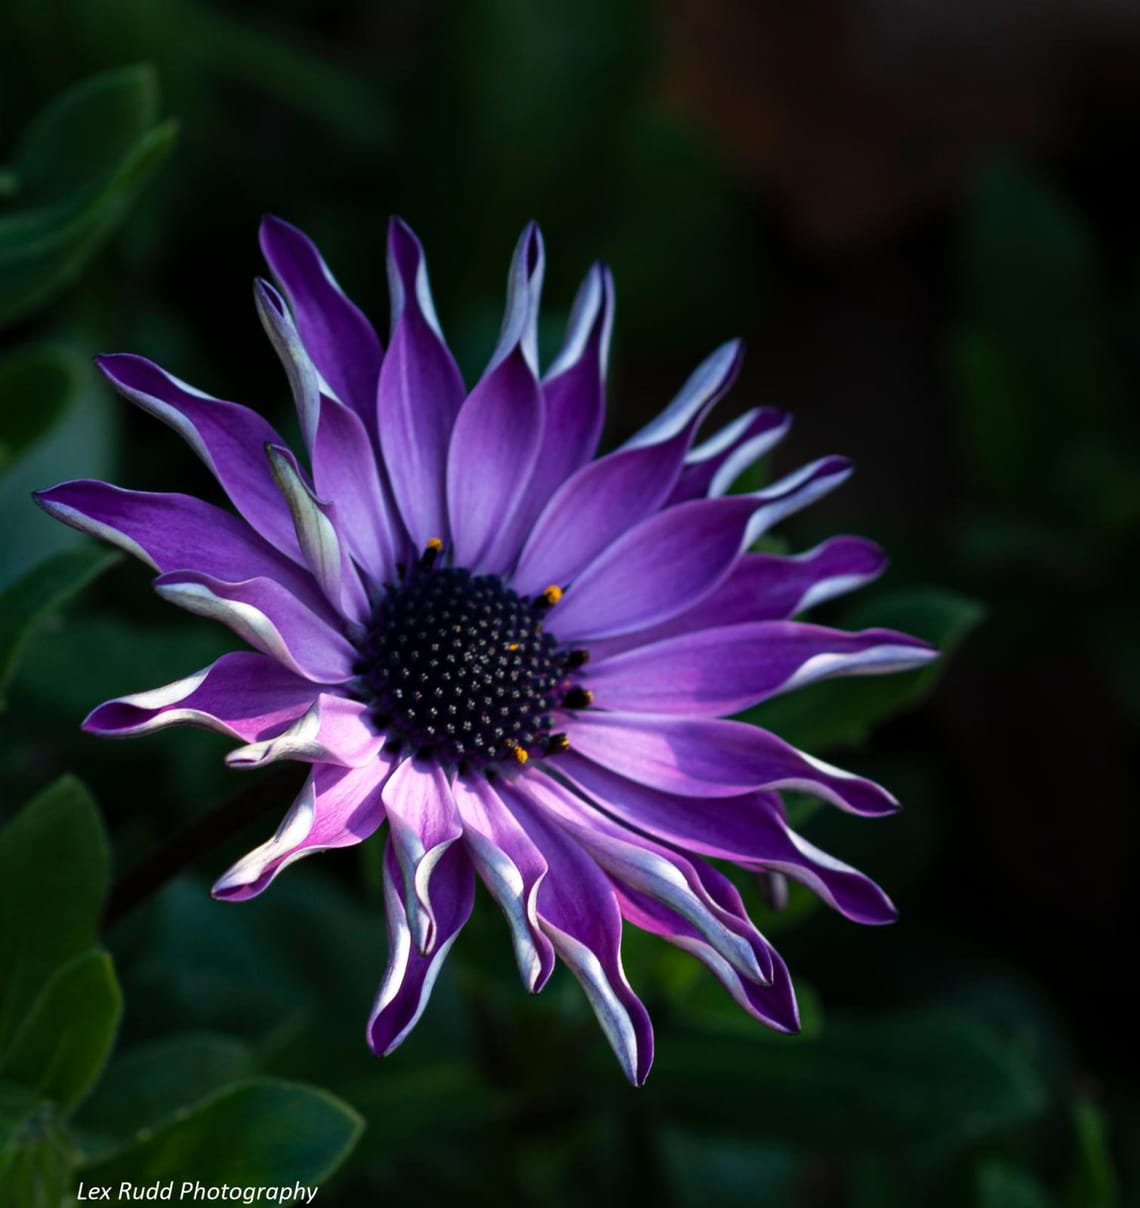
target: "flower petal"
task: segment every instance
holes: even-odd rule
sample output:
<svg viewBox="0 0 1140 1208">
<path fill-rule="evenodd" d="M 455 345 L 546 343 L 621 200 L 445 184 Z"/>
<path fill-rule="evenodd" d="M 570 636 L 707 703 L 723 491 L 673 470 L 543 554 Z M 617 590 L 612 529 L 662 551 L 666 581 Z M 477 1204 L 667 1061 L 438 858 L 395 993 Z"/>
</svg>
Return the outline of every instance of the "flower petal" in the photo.
<svg viewBox="0 0 1140 1208">
<path fill-rule="evenodd" d="M 699 958 L 718 978 L 738 1005 L 766 1025 L 784 1033 L 794 1033 L 800 1030 L 799 1014 L 792 983 L 785 964 L 777 952 L 773 952 L 773 970 L 770 982 L 762 983 L 746 978 L 703 938 L 691 924 L 661 903 L 626 886 L 615 886 L 616 897 L 623 917 L 636 926 L 660 937 Z"/>
<path fill-rule="evenodd" d="M 321 402 L 321 388 L 320 377 L 302 341 L 286 303 L 269 283 L 259 278 L 254 283 L 255 304 L 263 327 L 285 369 L 295 403 L 305 447 L 312 449 Z"/>
<path fill-rule="evenodd" d="M 772 408 L 755 408 L 745 413 L 690 453 L 679 481 L 670 498 L 670 505 L 694 498 L 719 496 L 725 494 L 740 475 L 781 441 L 791 426 L 791 417 Z"/>
<path fill-rule="evenodd" d="M 750 553 L 741 556 L 718 587 L 689 608 L 653 626 L 599 641 L 591 646 L 591 655 L 597 660 L 679 634 L 755 621 L 787 619 L 814 605 L 857 588 L 876 578 L 886 566 L 886 557 L 875 543 L 856 537 L 836 537 L 805 553 L 789 556 Z"/>
<path fill-rule="evenodd" d="M 815 847 L 788 826 L 779 798 L 770 792 L 715 799 L 668 794 L 631 781 L 571 750 L 559 756 L 559 770 L 574 786 L 609 814 L 667 844 L 746 867 L 777 871 L 798 880 L 847 917 L 859 923 L 880 924 L 894 921 L 897 912 L 887 895 L 870 878 Z"/>
<path fill-rule="evenodd" d="M 554 965 L 554 949 L 538 922 L 536 908 L 538 890 L 548 871 L 546 860 L 486 779 L 476 775 L 469 780 L 458 778 L 453 785 L 454 798 L 463 826 L 463 838 L 478 874 L 506 916 L 511 932 L 516 959 L 524 984 L 535 994 L 546 984 Z"/>
<path fill-rule="evenodd" d="M 749 498 L 756 506 L 746 531 L 745 544 L 749 546 L 778 522 L 838 487 L 851 475 L 854 465 L 846 458 L 831 456 L 812 462 L 764 489 L 739 498 Z"/>
<path fill-rule="evenodd" d="M 899 804 L 880 786 L 802 753 L 763 729 L 735 721 L 614 713 L 589 710 L 574 714 L 570 730 L 571 747 L 591 759 L 640 784 L 686 797 L 732 797 L 763 789 L 796 790 L 823 799 L 849 812 L 873 817 L 894 812 Z"/>
<path fill-rule="evenodd" d="M 407 890 L 405 909 L 412 928 L 417 950 L 428 955 L 440 940 L 433 896 L 447 878 L 436 871 L 447 850 L 462 835 L 462 827 L 447 777 L 438 765 L 406 758 L 396 769 L 384 788 L 384 802 L 390 824 L 391 843 L 399 860 Z"/>
<path fill-rule="evenodd" d="M 532 529 L 511 578 L 512 586 L 521 595 L 535 594 L 551 584 L 567 584 L 627 530 L 657 512 L 676 483 L 693 436 L 706 411 L 699 409 L 679 432 L 659 443 L 618 450 L 590 463 L 571 475 L 553 495 Z"/>
<path fill-rule="evenodd" d="M 226 756 L 226 765 L 238 768 L 256 768 L 283 758 L 349 767 L 360 767 L 376 759 L 385 743 L 385 736 L 377 733 L 372 723 L 369 707 L 361 702 L 321 692 L 307 712 L 279 735 L 237 748 Z"/>
<path fill-rule="evenodd" d="M 241 514 L 274 547 L 295 561 L 302 561 L 289 512 L 276 486 L 263 453 L 267 444 L 283 444 L 282 438 L 262 417 L 245 407 L 208 396 L 141 357 L 128 354 L 113 354 L 95 358 L 98 366 L 114 387 L 125 397 L 176 430 L 186 440 L 211 471 Z"/>
<path fill-rule="evenodd" d="M 267 261 L 291 306 L 300 337 L 329 394 L 351 407 L 361 418 L 374 436 L 376 387 L 383 354 L 381 344 L 371 324 L 357 307 L 345 296 L 313 243 L 300 230 L 278 218 L 266 216 L 260 227 L 260 245 Z"/>
<path fill-rule="evenodd" d="M 298 542 L 308 565 L 325 595 L 341 616 L 362 625 L 367 622 L 371 609 L 358 573 L 339 538 L 336 505 L 317 498 L 304 480 L 294 457 L 288 449 L 278 446 L 269 446 L 266 451 L 272 472 L 292 515 Z"/>
<path fill-rule="evenodd" d="M 534 467 L 545 423 L 543 399 L 536 379 L 519 344 L 475 386 L 460 410 L 452 431 L 447 466 L 447 500 L 454 562 L 479 573 L 498 572 L 514 561 L 525 534 L 526 518 L 515 514 Z"/>
<path fill-rule="evenodd" d="M 204 670 L 162 687 L 121 697 L 98 706 L 84 721 L 83 730 L 105 737 L 131 737 L 182 724 L 199 726 L 250 742 L 277 734 L 307 711 L 316 698 L 317 687 L 263 654 L 241 651 L 225 654 Z"/>
<path fill-rule="evenodd" d="M 336 501 L 339 528 L 354 559 L 375 585 L 393 580 L 396 564 L 406 557 L 407 538 L 382 467 L 377 461 L 363 423 L 355 411 L 324 398 L 320 411 L 312 453 L 313 479 L 317 494 Z"/>
<path fill-rule="evenodd" d="M 586 276 L 575 299 L 564 345 L 543 378 L 542 388 L 546 409 L 544 436 L 523 506 L 531 520 L 537 516 L 552 494 L 571 473 L 589 461 L 597 446 L 604 420 L 605 381 L 613 319 L 614 299 L 612 279 L 607 269 L 596 263 Z"/>
<path fill-rule="evenodd" d="M 667 638 L 587 665 L 584 678 L 600 708 L 641 713 L 722 715 L 740 712 L 774 695 L 827 677 L 889 673 L 921 666 L 938 655 L 927 643 L 890 630 L 875 629 L 852 633 L 794 621 L 762 621 L 699 631 Z"/>
<path fill-rule="evenodd" d="M 771 950 L 748 917 L 737 894 L 735 903 L 717 883 L 719 897 L 731 903 L 727 909 L 706 888 L 706 882 L 715 883 L 716 872 L 707 866 L 699 872 L 697 862 L 623 826 L 587 804 L 563 786 L 540 773 L 527 777 L 526 795 L 564 828 L 613 880 L 658 900 L 689 922 L 716 951 L 751 980 L 766 981 L 772 974 Z"/>
<path fill-rule="evenodd" d="M 173 572 L 157 578 L 154 589 L 162 597 L 198 615 L 221 621 L 254 647 L 274 657 L 297 674 L 319 683 L 338 684 L 351 678 L 355 652 L 347 639 L 334 627 L 334 623 L 305 606 L 288 589 L 274 580 L 260 577 L 232 584 L 207 575 L 191 572 Z"/>
<path fill-rule="evenodd" d="M 293 592 L 310 603 L 320 599 L 310 575 L 276 551 L 237 516 L 189 495 L 130 491 L 95 480 L 75 480 L 35 493 L 35 499 L 51 516 L 95 537 L 111 542 L 150 565 L 160 573 L 178 570 L 191 570 L 234 581 L 265 576 L 288 585 Z"/>
<path fill-rule="evenodd" d="M 536 223 L 531 222 L 524 228 L 514 251 L 509 271 L 507 301 L 499 340 L 484 375 L 490 374 L 516 347 L 521 348 L 525 360 L 536 378 L 539 372 L 537 327 L 541 292 L 545 268 L 545 252 L 541 233 Z"/>
<path fill-rule="evenodd" d="M 445 486 L 449 438 L 465 393 L 459 370 L 441 335 L 430 292 L 425 259 L 419 241 L 407 226 L 394 218 L 389 231 L 388 271 L 392 298 L 393 329 L 390 346 L 380 371 L 377 395 L 379 436 L 392 491 L 415 547 L 422 550 L 431 538 L 444 540 L 448 537 Z"/>
<path fill-rule="evenodd" d="M 316 765 L 275 835 L 236 863 L 212 886 L 211 895 L 218 900 L 245 900 L 262 892 L 283 869 L 302 857 L 326 850 L 357 844 L 372 835 L 382 823 L 381 787 L 391 768 L 391 761 L 382 755 L 360 768 L 348 769 L 326 765 Z"/>
<path fill-rule="evenodd" d="M 656 514 L 624 533 L 581 573 L 549 615 L 549 627 L 563 641 L 593 639 L 639 629 L 679 612 L 713 589 L 728 572 L 739 554 L 753 509 L 752 500 L 742 496 L 725 499 L 693 501 Z"/>
<path fill-rule="evenodd" d="M 628 984 L 621 961 L 621 919 L 611 884 L 592 859 L 562 829 L 548 821 L 541 810 L 525 796 L 526 778 L 512 786 L 504 785 L 500 790 L 514 814 L 543 853 L 551 871 L 538 888 L 537 916 L 557 955 L 566 963 L 582 985 L 600 1023 L 628 1079 L 638 1086 L 647 1078 L 653 1055 L 652 1027 L 647 1012 Z"/>
<path fill-rule="evenodd" d="M 620 448 L 636 448 L 660 443 L 671 438 L 688 426 L 696 414 L 703 413 L 730 389 L 739 372 L 743 357 L 743 343 L 739 340 L 732 340 L 719 347 L 696 368 L 673 399 L 661 413 L 626 441 Z"/>
<path fill-rule="evenodd" d="M 384 855 L 384 893 L 389 945 L 387 969 L 368 1022 L 367 1039 L 372 1050 L 381 1055 L 388 1055 L 406 1038 L 422 1014 L 449 950 L 470 915 L 474 900 L 474 875 L 469 858 L 462 845 L 453 845 L 442 855 L 439 867 L 440 886 L 437 896 L 439 939 L 429 956 L 421 954 L 414 943 L 405 908 L 404 876 L 391 839 Z"/>
<path fill-rule="evenodd" d="M 754 493 L 686 502 L 658 513 L 623 534 L 581 573 L 551 614 L 551 628 L 564 640 L 593 640 L 643 629 L 682 611 L 713 591 L 730 571 L 745 544 L 750 544 L 774 522 L 833 489 L 850 474 L 850 461 L 830 456 L 802 468 L 769 488 Z"/>
</svg>

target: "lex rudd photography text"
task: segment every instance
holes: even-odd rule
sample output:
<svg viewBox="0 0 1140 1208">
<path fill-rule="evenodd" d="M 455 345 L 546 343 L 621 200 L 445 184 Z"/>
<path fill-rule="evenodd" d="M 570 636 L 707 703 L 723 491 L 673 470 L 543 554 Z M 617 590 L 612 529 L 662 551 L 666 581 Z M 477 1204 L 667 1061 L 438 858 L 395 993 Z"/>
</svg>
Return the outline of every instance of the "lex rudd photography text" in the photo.
<svg viewBox="0 0 1140 1208">
<path fill-rule="evenodd" d="M 139 1184 L 124 1181 L 116 1185 L 88 1185 L 80 1183 L 77 1196 L 78 1201 L 112 1202 L 133 1201 L 224 1201 L 245 1203 L 268 1202 L 282 1204 L 312 1204 L 320 1188 L 299 1183 L 284 1186 L 248 1187 L 227 1184 L 211 1185 L 195 1181 L 170 1181 Z"/>
</svg>

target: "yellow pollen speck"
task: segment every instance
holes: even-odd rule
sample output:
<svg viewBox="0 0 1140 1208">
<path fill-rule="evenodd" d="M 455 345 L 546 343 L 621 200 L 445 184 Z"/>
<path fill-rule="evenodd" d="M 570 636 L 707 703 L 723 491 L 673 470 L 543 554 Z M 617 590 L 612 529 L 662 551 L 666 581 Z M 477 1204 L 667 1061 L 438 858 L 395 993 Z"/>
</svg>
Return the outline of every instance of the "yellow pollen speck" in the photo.
<svg viewBox="0 0 1140 1208">
<path fill-rule="evenodd" d="M 428 540 L 427 545 L 427 550 L 437 553 L 441 552 L 443 547 L 443 543 L 441 539 L 437 537 L 433 537 Z"/>
<path fill-rule="evenodd" d="M 520 746 L 515 746 L 513 750 L 513 754 L 516 760 L 519 764 L 523 764 L 527 763 L 529 757 L 527 751 Z"/>
<path fill-rule="evenodd" d="M 563 595 L 562 589 L 557 585 L 549 585 L 543 592 L 541 598 L 549 605 L 553 605 L 558 603 Z"/>
<path fill-rule="evenodd" d="M 520 643 L 512 643 L 508 645 L 508 650 L 514 652 L 520 649 Z"/>
</svg>

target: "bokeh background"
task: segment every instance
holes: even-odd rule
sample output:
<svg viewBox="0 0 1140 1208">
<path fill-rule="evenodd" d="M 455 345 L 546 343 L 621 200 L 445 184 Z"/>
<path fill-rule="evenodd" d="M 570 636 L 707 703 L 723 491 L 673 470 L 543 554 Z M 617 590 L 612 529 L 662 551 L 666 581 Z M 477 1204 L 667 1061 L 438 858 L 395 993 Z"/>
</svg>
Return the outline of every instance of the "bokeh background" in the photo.
<svg viewBox="0 0 1140 1208">
<path fill-rule="evenodd" d="M 1134 862 L 1140 674 L 1139 597 L 1140 190 L 1131 171 L 1140 129 L 1140 14 L 1116 0 L 916 4 L 900 0 L 541 0 L 250 0 L 6 0 L 0 23 L 0 753 L 0 858 L 0 1202 L 57 1206 L 78 1180 L 321 1181 L 321 1202 L 610 1203 L 1103 1208 L 1128 1201 L 1140 1154 L 1134 929 L 1124 923 Z M 205 896 L 210 880 L 276 825 L 300 777 L 251 782 L 221 767 L 226 742 L 196 731 L 114 745 L 82 736 L 78 721 L 99 701 L 186 675 L 229 646 L 228 635 L 157 604 L 143 567 L 104 555 L 34 510 L 27 492 L 69 477 L 103 477 L 139 489 L 206 491 L 207 475 L 172 434 L 114 398 L 89 365 L 96 350 L 139 351 L 206 390 L 260 407 L 290 432 L 286 383 L 251 305 L 261 213 L 276 212 L 313 234 L 348 292 L 385 327 L 384 224 L 399 212 L 424 239 L 443 325 L 470 383 L 495 342 L 510 248 L 526 219 L 539 219 L 548 243 L 543 343 L 555 348 L 578 278 L 598 256 L 612 265 L 619 292 L 607 442 L 620 441 L 660 408 L 712 346 L 742 334 L 750 351 L 723 418 L 760 403 L 793 411 L 797 423 L 773 470 L 833 451 L 855 458 L 855 479 L 780 531 L 789 550 L 842 530 L 877 538 L 894 558 L 883 582 L 821 614 L 833 624 L 895 623 L 938 640 L 949 652 L 938 674 L 811 689 L 757 717 L 810 749 L 883 780 L 907 808 L 877 823 L 800 810 L 807 835 L 884 882 L 903 912 L 893 929 L 861 930 L 797 893 L 778 911 L 747 887 L 760 925 L 776 938 L 804 996 L 804 1036 L 776 1038 L 737 1012 L 695 962 L 629 934 L 627 964 L 658 1025 L 658 1064 L 644 1090 L 627 1087 L 568 974 L 531 999 L 516 982 L 504 925 L 483 900 L 412 1039 L 380 1064 L 363 1047 L 363 1024 L 385 957 L 376 845 L 300 864 L 254 904 L 222 907 Z M 202 823 L 237 795 L 239 824 Z"/>
</svg>

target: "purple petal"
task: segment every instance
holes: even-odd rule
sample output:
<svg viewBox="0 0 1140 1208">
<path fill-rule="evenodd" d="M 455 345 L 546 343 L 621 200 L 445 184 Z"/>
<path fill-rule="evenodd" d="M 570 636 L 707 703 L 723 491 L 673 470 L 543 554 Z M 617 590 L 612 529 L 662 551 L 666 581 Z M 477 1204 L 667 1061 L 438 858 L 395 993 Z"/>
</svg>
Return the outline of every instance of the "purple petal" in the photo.
<svg viewBox="0 0 1140 1208">
<path fill-rule="evenodd" d="M 678 797 L 635 783 L 571 750 L 559 757 L 559 771 L 584 794 L 610 814 L 665 843 L 747 867 L 777 871 L 803 883 L 848 918 L 867 925 L 893 922 L 897 912 L 887 896 L 870 878 L 810 844 L 788 826 L 778 797 L 768 793 L 729 798 Z"/>
<path fill-rule="evenodd" d="M 534 525 L 511 579 L 513 589 L 523 595 L 536 594 L 552 584 L 567 584 L 627 530 L 657 512 L 676 483 L 694 433 L 705 411 L 699 410 L 682 430 L 660 443 L 618 450 L 581 468 L 562 484 Z"/>
<path fill-rule="evenodd" d="M 430 293 L 423 250 L 409 227 L 394 219 L 389 230 L 388 272 L 392 298 L 393 329 L 391 344 L 380 371 L 377 399 L 380 442 L 393 494 L 415 547 L 422 550 L 433 537 L 445 541 L 448 535 L 445 488 L 448 442 L 465 393 L 460 373 L 441 335 Z"/>
<path fill-rule="evenodd" d="M 535 376 L 539 373 L 537 330 L 539 307 L 545 267 L 545 253 L 541 233 L 536 223 L 530 222 L 521 234 L 512 257 L 508 278 L 507 302 L 499 341 L 483 376 L 488 376 L 516 347 L 521 349 L 526 362 Z"/>
<path fill-rule="evenodd" d="M 235 864 L 212 886 L 212 896 L 221 900 L 245 900 L 261 893 L 283 869 L 298 859 L 320 851 L 357 844 L 372 835 L 382 823 L 381 787 L 391 768 L 391 761 L 381 756 L 362 767 L 351 769 L 322 765 L 316 766 L 275 835 Z"/>
<path fill-rule="evenodd" d="M 275 217 L 267 216 L 260 226 L 261 249 L 294 314 L 297 330 L 308 354 L 327 387 L 327 391 L 352 408 L 362 418 L 370 432 L 375 435 L 375 398 L 383 351 L 374 329 L 358 308 L 344 295 L 313 243 L 298 229 Z"/>
<path fill-rule="evenodd" d="M 857 588 L 876 578 L 886 566 L 886 557 L 876 544 L 858 537 L 836 537 L 801 555 L 743 554 L 719 586 L 693 606 L 655 626 L 600 641 L 590 649 L 596 660 L 679 634 L 755 621 L 787 619 L 821 602 Z"/>
<path fill-rule="evenodd" d="M 751 498 L 740 496 L 721 499 L 693 501 L 656 514 L 623 534 L 582 572 L 550 614 L 549 627 L 564 641 L 590 640 L 643 628 L 677 613 L 711 591 L 728 572 L 739 555 L 754 507 Z"/>
<path fill-rule="evenodd" d="M 770 983 L 761 983 L 745 977 L 717 951 L 685 920 L 659 902 L 626 886 L 615 886 L 616 897 L 623 917 L 637 927 L 660 937 L 699 958 L 718 978 L 739 1006 L 768 1026 L 786 1034 L 800 1031 L 798 1009 L 791 980 L 783 960 L 773 951 L 773 969 Z"/>
<path fill-rule="evenodd" d="M 263 654 L 242 651 L 225 654 L 207 668 L 164 687 L 120 697 L 100 705 L 85 719 L 82 729 L 106 737 L 132 737 L 171 726 L 185 724 L 200 726 L 250 742 L 276 735 L 308 710 L 316 698 L 317 688 L 309 681 L 297 676 Z"/>
<path fill-rule="evenodd" d="M 526 517 L 515 514 L 532 472 L 542 437 L 545 407 L 537 381 L 519 345 L 475 386 L 460 410 L 452 432 L 447 467 L 447 497 L 453 556 L 457 564 L 485 573 L 501 571 L 514 560 L 525 534 Z"/>
<path fill-rule="evenodd" d="M 708 409 L 728 391 L 738 375 L 743 357 L 743 343 L 738 340 L 733 340 L 716 349 L 693 372 L 674 398 L 662 412 L 625 442 L 620 448 L 636 448 L 660 443 L 671 438 L 688 426 L 697 414 L 707 414 Z"/>
<path fill-rule="evenodd" d="M 405 908 L 413 930 L 417 950 L 426 955 L 441 941 L 433 894 L 442 886 L 446 890 L 446 877 L 437 871 L 443 856 L 462 833 L 462 827 L 447 777 L 441 768 L 431 763 L 420 764 L 409 758 L 399 765 L 384 787 L 384 802 L 390 824 L 391 843 L 399 860 L 407 890 Z"/>
<path fill-rule="evenodd" d="M 797 790 L 822 799 L 850 812 L 874 817 L 896 811 L 897 801 L 880 786 L 798 751 L 774 735 L 758 727 L 734 721 L 612 713 L 590 710 L 575 714 L 569 731 L 572 749 L 638 783 L 686 797 L 732 797 L 763 789 Z"/>
<path fill-rule="evenodd" d="M 323 399 L 312 454 L 314 484 L 319 496 L 336 501 L 339 528 L 353 557 L 376 585 L 393 580 L 396 565 L 406 557 L 407 538 L 381 466 L 377 462 L 363 423 L 355 412 L 328 399 Z"/>
<path fill-rule="evenodd" d="M 749 498 L 756 506 L 746 532 L 745 544 L 750 545 L 781 520 L 820 498 L 842 484 L 852 474 L 853 466 L 848 459 L 831 455 L 804 466 L 767 488 L 737 498 Z"/>
<path fill-rule="evenodd" d="M 689 922 L 716 951 L 751 980 L 769 980 L 772 968 L 770 949 L 748 917 L 738 895 L 725 889 L 729 883 L 710 867 L 620 825 L 544 775 L 536 774 L 527 777 L 526 795 L 564 828 L 613 880 L 659 901 Z"/>
<path fill-rule="evenodd" d="M 477 872 L 504 913 L 510 927 L 515 955 L 524 983 L 532 993 L 537 993 L 546 984 L 554 964 L 554 948 L 539 926 L 536 910 L 538 890 L 549 869 L 542 854 L 486 780 L 476 775 L 469 780 L 457 779 L 453 786 L 453 793 L 463 826 L 463 838 Z"/>
<path fill-rule="evenodd" d="M 188 495 L 129 491 L 95 480 L 75 480 L 35 493 L 36 500 L 50 515 L 80 530 L 119 546 L 162 573 L 185 569 L 233 581 L 266 576 L 287 585 L 297 596 L 313 604 L 320 599 L 310 575 L 278 553 L 238 516 Z"/>
<path fill-rule="evenodd" d="M 308 711 L 286 730 L 275 736 L 248 744 L 229 753 L 226 758 L 227 765 L 238 768 L 255 768 L 280 759 L 289 759 L 348 767 L 359 767 L 376 760 L 385 742 L 385 736 L 377 733 L 371 719 L 371 709 L 364 703 L 339 696 L 321 693 Z"/>
<path fill-rule="evenodd" d="M 504 785 L 500 790 L 515 816 L 543 853 L 550 870 L 538 889 L 537 916 L 556 953 L 578 978 L 629 1081 L 640 1086 L 648 1075 L 653 1055 L 652 1027 L 647 1012 L 628 984 L 621 962 L 621 918 L 610 882 L 590 856 L 559 827 L 548 822 L 542 809 L 524 796 L 530 780 L 524 777 L 513 786 Z"/>
<path fill-rule="evenodd" d="M 875 629 L 853 633 L 792 621 L 760 621 L 675 636 L 588 664 L 585 681 L 600 708 L 641 713 L 722 715 L 740 712 L 776 694 L 828 677 L 890 673 L 923 665 L 938 655 L 926 642 L 889 630 Z"/>
<path fill-rule="evenodd" d="M 832 489 L 851 474 L 848 460 L 831 456 L 804 467 L 769 488 L 754 493 L 684 503 L 655 515 L 625 533 L 583 571 L 551 614 L 551 628 L 564 640 L 595 640 L 641 629 L 675 615 L 710 593 L 730 571 L 744 544 L 750 544 L 773 523 Z"/>
<path fill-rule="evenodd" d="M 143 358 L 125 353 L 99 356 L 96 363 L 114 387 L 128 399 L 176 430 L 191 446 L 215 476 L 243 517 L 275 548 L 296 561 L 302 560 L 289 512 L 275 484 L 263 453 L 267 444 L 283 444 L 282 438 L 263 418 L 247 408 L 203 394 Z"/>
<path fill-rule="evenodd" d="M 448 952 L 470 915 L 474 900 L 474 875 L 469 858 L 462 845 L 454 845 L 445 852 L 439 864 L 440 887 L 437 892 L 438 941 L 430 955 L 422 955 L 414 943 L 404 904 L 406 898 L 401 867 L 391 839 L 384 855 L 384 892 L 389 944 L 387 969 L 369 1019 L 367 1037 L 369 1045 L 376 1054 L 387 1055 L 402 1043 L 422 1014 Z"/>
<path fill-rule="evenodd" d="M 772 408 L 757 408 L 748 411 L 690 453 L 679 481 L 670 499 L 670 504 L 707 496 L 714 497 L 725 494 L 740 475 L 779 443 L 791 427 L 791 417 Z"/>
<path fill-rule="evenodd" d="M 220 621 L 253 646 L 274 657 L 295 673 L 316 682 L 331 684 L 342 683 L 351 678 L 355 652 L 347 638 L 335 628 L 335 621 L 318 615 L 278 582 L 267 578 L 255 578 L 237 583 L 228 583 L 204 574 L 174 571 L 155 580 L 155 589 L 160 596 L 196 614 Z"/>
<path fill-rule="evenodd" d="M 255 302 L 262 325 L 283 364 L 294 399 L 306 448 L 311 450 L 315 435 L 321 400 L 321 387 L 319 375 L 303 344 L 292 317 L 283 299 L 268 282 L 257 278 L 254 284 Z"/>
<path fill-rule="evenodd" d="M 595 264 L 583 280 L 574 302 L 564 344 L 543 378 L 543 391 L 546 404 L 547 422 L 544 440 L 532 481 L 534 515 L 568 475 L 590 460 L 595 451 L 604 423 L 605 383 L 614 311 L 614 294 L 611 274 L 600 264 Z"/>
<path fill-rule="evenodd" d="M 281 446 L 269 446 L 266 451 L 272 472 L 292 515 L 298 542 L 306 562 L 325 595 L 340 615 L 359 624 L 367 622 L 371 610 L 362 582 L 340 539 L 336 505 L 322 500 L 318 500 L 306 483 L 292 453 Z"/>
</svg>

